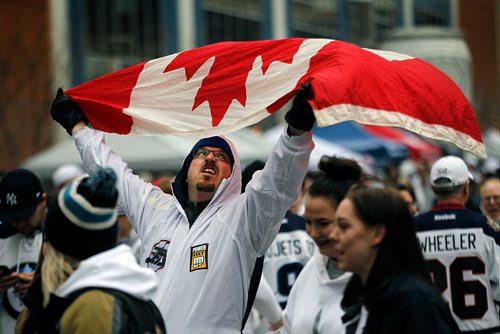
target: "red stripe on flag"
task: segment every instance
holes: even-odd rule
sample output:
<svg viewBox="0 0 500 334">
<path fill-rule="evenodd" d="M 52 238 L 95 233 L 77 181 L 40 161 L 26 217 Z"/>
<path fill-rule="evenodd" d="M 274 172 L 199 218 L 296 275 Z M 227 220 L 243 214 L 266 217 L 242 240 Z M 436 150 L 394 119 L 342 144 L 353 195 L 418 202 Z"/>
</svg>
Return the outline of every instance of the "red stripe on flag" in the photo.
<svg viewBox="0 0 500 334">
<path fill-rule="evenodd" d="M 106 132 L 121 134 L 129 134 L 134 120 L 129 116 L 123 113 L 123 110 L 129 106 L 131 93 L 143 68 L 145 63 L 141 63 L 127 68 L 98 78 L 68 90 L 65 93 L 70 96 L 85 113 L 92 125 L 96 128 Z"/>
</svg>

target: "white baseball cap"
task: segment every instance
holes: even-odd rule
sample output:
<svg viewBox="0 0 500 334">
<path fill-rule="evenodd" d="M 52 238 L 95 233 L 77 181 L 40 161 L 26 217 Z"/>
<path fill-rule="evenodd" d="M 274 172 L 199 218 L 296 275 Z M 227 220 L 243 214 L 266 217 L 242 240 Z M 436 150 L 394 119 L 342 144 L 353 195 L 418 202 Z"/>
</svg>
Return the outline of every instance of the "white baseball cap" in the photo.
<svg viewBox="0 0 500 334">
<path fill-rule="evenodd" d="M 432 166 L 430 174 L 431 184 L 434 187 L 444 188 L 456 186 L 465 184 L 469 179 L 474 179 L 472 175 L 469 171 L 467 166 L 463 160 L 455 156 L 445 156 L 436 161 L 434 165 Z M 439 179 L 441 179 L 440 182 L 435 183 Z"/>
<path fill-rule="evenodd" d="M 54 188 L 58 188 L 63 185 L 67 182 L 77 177 L 85 174 L 81 167 L 75 164 L 64 164 L 56 169 L 52 175 L 52 180 Z"/>
</svg>

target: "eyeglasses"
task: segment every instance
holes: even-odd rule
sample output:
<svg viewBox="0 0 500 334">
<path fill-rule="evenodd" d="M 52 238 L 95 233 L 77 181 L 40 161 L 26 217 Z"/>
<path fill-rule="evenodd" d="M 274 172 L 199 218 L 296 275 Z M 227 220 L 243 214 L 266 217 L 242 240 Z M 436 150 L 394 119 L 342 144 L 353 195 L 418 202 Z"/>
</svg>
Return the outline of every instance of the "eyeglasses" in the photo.
<svg viewBox="0 0 500 334">
<path fill-rule="evenodd" d="M 221 150 L 213 150 L 205 149 L 201 148 L 203 149 L 198 149 L 193 152 L 193 158 L 205 159 L 210 153 L 213 153 L 215 159 L 221 161 L 225 162 L 230 163 L 230 159 L 228 154 L 225 152 Z"/>
<path fill-rule="evenodd" d="M 500 196 L 498 195 L 491 195 L 493 196 L 488 196 L 481 198 L 481 201 L 484 203 L 489 203 L 491 201 L 496 202 L 494 203 L 500 202 Z"/>
</svg>

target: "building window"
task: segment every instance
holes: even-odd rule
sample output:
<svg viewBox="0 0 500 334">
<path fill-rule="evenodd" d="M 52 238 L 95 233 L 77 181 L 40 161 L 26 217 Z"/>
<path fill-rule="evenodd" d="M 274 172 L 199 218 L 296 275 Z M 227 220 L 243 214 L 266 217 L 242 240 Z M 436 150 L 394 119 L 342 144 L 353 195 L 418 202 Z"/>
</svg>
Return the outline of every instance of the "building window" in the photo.
<svg viewBox="0 0 500 334">
<path fill-rule="evenodd" d="M 373 14 L 373 6 L 372 2 L 350 0 L 348 3 L 348 37 L 348 41 L 364 47 L 368 47 L 372 45 L 375 32 L 373 24 L 374 23 Z"/>
<path fill-rule="evenodd" d="M 261 5 L 260 1 L 252 0 L 202 0 L 201 5 L 203 19 L 202 36 L 204 44 L 210 44 L 222 41 L 248 41 L 260 39 L 262 26 L 263 17 L 261 11 Z"/>
<path fill-rule="evenodd" d="M 86 12 L 83 18 L 85 53 L 85 80 L 89 80 L 98 76 L 160 56 L 159 26 L 160 5 L 159 1 L 151 0 L 83 0 L 84 8 Z"/>
<path fill-rule="evenodd" d="M 292 37 L 319 38 L 334 38 L 336 34 L 337 10 L 336 1 L 326 0 L 291 0 L 291 23 Z"/>
<path fill-rule="evenodd" d="M 374 17 L 375 31 L 376 35 L 374 36 L 377 41 L 383 40 L 399 23 L 398 12 L 398 0 L 375 0 L 374 3 Z"/>
<path fill-rule="evenodd" d="M 450 10 L 449 5 L 449 0 L 421 0 L 415 2 L 415 24 L 418 26 L 449 26 L 449 14 Z"/>
</svg>

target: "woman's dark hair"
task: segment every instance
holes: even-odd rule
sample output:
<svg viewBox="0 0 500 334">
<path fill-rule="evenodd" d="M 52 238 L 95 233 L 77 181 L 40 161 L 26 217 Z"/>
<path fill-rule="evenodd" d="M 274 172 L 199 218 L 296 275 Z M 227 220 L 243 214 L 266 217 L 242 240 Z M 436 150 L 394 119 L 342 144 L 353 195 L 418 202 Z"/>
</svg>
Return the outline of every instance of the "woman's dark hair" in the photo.
<svg viewBox="0 0 500 334">
<path fill-rule="evenodd" d="M 352 201 L 355 213 L 362 222 L 369 226 L 383 225 L 386 229 L 385 235 L 379 246 L 379 251 L 364 288 L 358 275 L 353 275 L 346 288 L 344 295 L 343 306 L 361 302 L 369 309 L 375 299 L 380 295 L 395 276 L 400 273 L 405 273 L 418 278 L 427 283 L 434 288 L 432 281 L 418 242 L 413 217 L 407 204 L 395 189 L 370 188 L 361 186 L 352 188 L 346 196 Z"/>
<path fill-rule="evenodd" d="M 416 197 L 414 189 L 410 184 L 406 184 L 400 183 L 396 185 L 396 189 L 400 191 L 407 191 L 410 195 L 414 204 L 416 201 Z"/>
<path fill-rule="evenodd" d="M 318 167 L 322 173 L 320 176 L 315 179 L 309 188 L 307 193 L 313 197 L 326 197 L 330 199 L 333 206 L 336 207 L 344 197 L 351 186 L 359 181 L 363 173 L 362 169 L 358 163 L 354 160 L 331 156 L 323 156 L 319 162 Z"/>
</svg>

